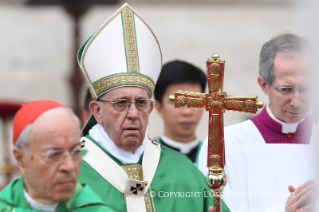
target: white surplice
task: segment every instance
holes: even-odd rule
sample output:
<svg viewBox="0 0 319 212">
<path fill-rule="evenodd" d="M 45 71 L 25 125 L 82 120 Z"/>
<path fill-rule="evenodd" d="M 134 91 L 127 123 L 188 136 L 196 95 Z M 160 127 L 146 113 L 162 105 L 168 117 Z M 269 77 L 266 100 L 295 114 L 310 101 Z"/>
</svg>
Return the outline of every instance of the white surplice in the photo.
<svg viewBox="0 0 319 212">
<path fill-rule="evenodd" d="M 309 144 L 266 144 L 264 139 L 254 123 L 250 120 L 238 124 L 226 127 L 224 132 L 225 138 L 226 163 L 225 170 L 227 177 L 227 185 L 225 186 L 223 199 L 228 206 L 233 211 L 252 212 L 267 211 L 271 212 L 280 211 L 284 211 L 284 207 L 287 199 L 290 194 L 288 190 L 288 184 L 297 187 L 307 181 L 315 179 L 314 172 L 317 167 L 314 164 L 315 161 L 314 156 L 315 150 L 319 150 L 318 145 L 317 126 L 313 124 L 312 136 Z M 206 176 L 208 171 L 206 166 L 207 156 L 207 137 L 202 146 L 199 161 L 199 168 Z"/>
</svg>

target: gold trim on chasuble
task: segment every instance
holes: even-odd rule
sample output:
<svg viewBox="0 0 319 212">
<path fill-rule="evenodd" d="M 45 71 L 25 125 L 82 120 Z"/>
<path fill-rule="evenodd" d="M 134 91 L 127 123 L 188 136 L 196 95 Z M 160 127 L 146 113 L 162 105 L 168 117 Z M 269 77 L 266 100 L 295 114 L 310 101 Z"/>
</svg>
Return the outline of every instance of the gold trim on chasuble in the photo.
<svg viewBox="0 0 319 212">
<path fill-rule="evenodd" d="M 138 165 L 126 165 L 122 166 L 122 167 L 130 179 L 134 179 L 136 180 L 143 181 L 143 170 L 141 165 L 137 164 Z M 152 205 L 154 205 L 155 204 L 151 204 L 151 202 L 148 191 L 147 190 L 144 196 L 146 209 L 147 212 L 152 212 Z M 151 190 L 150 186 L 149 187 Z"/>
</svg>

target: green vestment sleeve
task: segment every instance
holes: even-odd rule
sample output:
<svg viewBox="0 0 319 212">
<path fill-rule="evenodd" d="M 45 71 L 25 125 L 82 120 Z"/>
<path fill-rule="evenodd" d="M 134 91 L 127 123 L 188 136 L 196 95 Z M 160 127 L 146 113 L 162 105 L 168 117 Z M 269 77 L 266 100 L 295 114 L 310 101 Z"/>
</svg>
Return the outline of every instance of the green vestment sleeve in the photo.
<svg viewBox="0 0 319 212">
<path fill-rule="evenodd" d="M 114 212 L 106 206 L 98 195 L 93 192 L 91 188 L 87 185 L 82 185 L 78 183 L 71 198 L 65 201 L 59 203 L 56 209 L 57 212 L 101 212 Z M 10 183 L 2 190 L 0 192 L 0 212 L 44 212 L 40 210 L 33 209 L 27 201 L 24 194 L 23 177 L 14 180 Z"/>
</svg>

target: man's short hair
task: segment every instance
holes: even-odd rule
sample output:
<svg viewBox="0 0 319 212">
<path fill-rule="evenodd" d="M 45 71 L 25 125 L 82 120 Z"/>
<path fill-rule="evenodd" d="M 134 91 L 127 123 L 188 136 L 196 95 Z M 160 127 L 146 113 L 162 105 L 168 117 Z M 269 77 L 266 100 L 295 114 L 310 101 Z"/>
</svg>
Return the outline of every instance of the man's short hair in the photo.
<svg viewBox="0 0 319 212">
<path fill-rule="evenodd" d="M 201 87 L 203 93 L 205 90 L 206 85 L 207 81 L 207 78 L 203 71 L 193 65 L 186 62 L 182 61 L 175 60 L 165 64 L 163 67 L 155 87 L 154 93 L 155 99 L 162 103 L 164 93 L 165 93 L 167 87 L 172 84 L 179 83 L 186 83 L 199 84 Z"/>
<path fill-rule="evenodd" d="M 90 92 L 89 89 L 87 89 L 85 95 L 83 103 L 83 110 L 86 111 L 90 111 L 89 106 L 90 102 L 92 101 L 92 97 Z"/>
<path fill-rule="evenodd" d="M 289 57 L 294 57 L 295 55 L 304 53 L 306 50 L 310 50 L 308 45 L 306 41 L 302 38 L 296 35 L 288 33 L 284 33 L 277 36 L 273 38 L 269 41 L 264 44 L 262 48 L 260 53 L 259 64 L 259 75 L 264 78 L 264 79 L 269 87 L 272 84 L 275 78 L 274 69 L 273 65 L 276 54 L 279 53 L 285 55 Z"/>
</svg>

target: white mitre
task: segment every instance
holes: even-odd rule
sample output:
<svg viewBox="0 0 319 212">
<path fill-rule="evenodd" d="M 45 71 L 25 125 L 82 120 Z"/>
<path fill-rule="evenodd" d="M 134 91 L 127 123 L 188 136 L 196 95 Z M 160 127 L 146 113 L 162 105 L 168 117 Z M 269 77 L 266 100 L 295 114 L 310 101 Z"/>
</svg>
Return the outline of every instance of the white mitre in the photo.
<svg viewBox="0 0 319 212">
<path fill-rule="evenodd" d="M 136 86 L 144 88 L 148 91 L 151 97 L 154 90 L 156 82 L 162 67 L 162 56 L 160 47 L 157 39 L 151 29 L 137 12 L 128 4 L 124 4 L 121 8 L 110 17 L 83 45 L 80 49 L 77 56 L 78 62 L 89 84 L 89 89 L 94 100 L 106 92 L 118 87 L 129 86 Z"/>
</svg>

